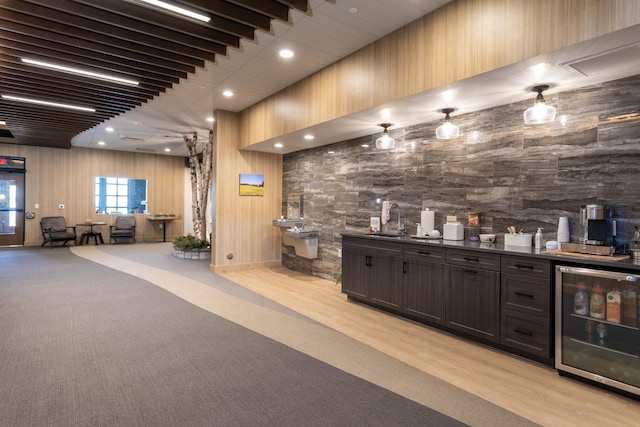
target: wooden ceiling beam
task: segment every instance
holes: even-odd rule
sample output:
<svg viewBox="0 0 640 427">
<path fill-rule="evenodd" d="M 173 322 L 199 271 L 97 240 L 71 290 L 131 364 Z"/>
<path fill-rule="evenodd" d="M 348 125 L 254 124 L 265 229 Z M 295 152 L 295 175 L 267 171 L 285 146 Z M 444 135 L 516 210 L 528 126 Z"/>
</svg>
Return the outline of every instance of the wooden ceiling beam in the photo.
<svg viewBox="0 0 640 427">
<path fill-rule="evenodd" d="M 268 32 L 271 27 L 271 19 L 266 15 L 258 13 L 228 2 L 220 0 L 182 0 L 182 3 L 213 14 L 247 25 L 256 29 L 261 29 Z"/>
<path fill-rule="evenodd" d="M 218 54 L 225 55 L 227 46 L 240 47 L 239 38 L 210 28 L 207 32 L 195 30 L 201 27 L 197 24 L 192 24 L 190 28 L 197 34 L 191 34 L 185 30 L 185 21 L 166 14 L 156 12 L 152 9 L 138 7 L 119 0 L 111 12 L 104 6 L 108 3 L 114 5 L 114 1 L 102 0 L 98 2 L 93 1 L 91 6 L 87 6 L 80 1 L 60 0 L 28 0 L 29 2 L 84 19 L 94 24 L 87 26 L 92 29 L 95 24 L 118 28 L 143 34 Z M 155 24 L 152 17 L 159 19 Z M 133 15 L 129 17 L 127 11 Z"/>
<path fill-rule="evenodd" d="M 53 22 L 61 23 L 82 30 L 89 30 L 93 33 L 118 38 L 132 44 L 138 44 L 153 47 L 160 43 L 164 50 L 211 61 L 217 53 L 226 55 L 226 46 L 211 43 L 206 50 L 196 48 L 159 37 L 125 29 L 115 25 L 106 24 L 39 5 L 33 2 L 13 0 L 3 0 L 0 7 L 27 15 L 34 16 Z M 50 1 L 44 1 L 48 5 Z"/>
<path fill-rule="evenodd" d="M 64 64 L 76 63 L 78 68 L 100 68 L 95 72 L 103 72 L 107 74 L 116 74 L 133 79 L 144 77 L 172 83 L 178 83 L 180 78 L 187 78 L 188 74 L 182 71 L 163 68 L 115 58 L 93 51 L 89 51 L 55 43 L 50 41 L 21 36 L 21 41 L 16 41 L 12 33 L 8 33 L 0 30 L 0 36 L 4 41 L 4 46 L 17 52 L 25 52 L 25 56 L 30 56 L 29 53 L 52 57 L 51 63 Z"/>
<path fill-rule="evenodd" d="M 288 7 L 296 9 L 301 12 L 305 13 L 305 14 L 309 12 L 309 4 L 308 0 L 277 0 L 278 2 L 287 6 Z"/>
<path fill-rule="evenodd" d="M 166 91 L 162 87 L 160 91 L 139 86 L 135 87 L 131 86 L 125 86 L 105 81 L 89 79 L 83 82 L 77 80 L 75 75 L 63 75 L 43 68 L 31 67 L 19 61 L 19 58 L 0 54 L 0 75 L 9 75 L 30 77 L 39 81 L 45 81 L 63 85 L 70 85 L 100 94 L 106 92 L 117 93 L 121 93 L 127 96 L 143 97 L 149 99 L 159 95 L 159 93 Z"/>
<path fill-rule="evenodd" d="M 145 7 L 120 0 L 103 1 L 97 2 L 93 0 L 73 0 L 77 3 L 83 3 L 73 8 L 73 13 L 92 19 L 134 30 L 147 34 L 153 34 L 159 37 L 170 39 L 206 50 L 210 43 L 216 43 L 237 48 L 240 46 L 239 37 L 216 29 L 209 25 L 185 20 L 170 14 L 160 12 L 153 8 Z M 56 0 L 56 5 L 70 2 L 65 0 Z"/>
<path fill-rule="evenodd" d="M 8 33 L 15 33 L 15 38 L 6 35 L 7 39 L 21 40 L 32 39 L 38 39 L 47 40 L 58 44 L 85 50 L 91 52 L 96 52 L 111 56 L 116 60 L 124 59 L 141 64 L 150 64 L 158 67 L 170 69 L 175 69 L 185 73 L 194 73 L 196 68 L 194 65 L 185 64 L 181 62 L 164 59 L 149 55 L 144 55 L 134 51 L 121 49 L 82 38 L 74 37 L 64 34 L 52 32 L 45 29 L 28 26 L 18 23 L 0 19 L 0 27 Z M 6 36 L 0 36 L 1 39 Z"/>
<path fill-rule="evenodd" d="M 79 96 L 86 94 L 95 97 L 96 93 L 99 89 L 94 88 L 85 88 L 74 85 L 70 85 L 57 82 L 34 79 L 24 75 L 18 76 L 9 74 L 0 70 L 0 77 L 3 82 L 3 87 L 11 88 L 30 87 L 40 87 L 44 90 L 55 91 L 63 91 L 69 93 L 73 93 Z M 140 94 L 134 97 L 123 93 L 116 93 L 100 90 L 99 96 L 104 99 L 111 99 L 115 101 L 124 100 L 128 102 L 141 103 L 154 98 L 153 96 Z"/>
<path fill-rule="evenodd" d="M 289 7 L 275 1 L 269 0 L 227 0 L 230 2 L 252 10 L 263 15 L 267 15 L 271 18 L 286 22 L 289 20 Z"/>
</svg>

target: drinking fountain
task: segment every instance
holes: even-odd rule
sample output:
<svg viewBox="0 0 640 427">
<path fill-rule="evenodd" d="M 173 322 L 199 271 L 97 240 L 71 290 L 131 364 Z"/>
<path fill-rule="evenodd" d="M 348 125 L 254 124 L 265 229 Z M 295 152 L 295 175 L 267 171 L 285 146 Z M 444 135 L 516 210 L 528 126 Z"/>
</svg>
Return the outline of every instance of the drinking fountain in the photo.
<svg viewBox="0 0 640 427">
<path fill-rule="evenodd" d="M 303 210 L 304 194 L 291 194 L 287 196 L 287 217 L 282 216 L 281 218 L 273 221 L 273 225 L 280 228 L 284 245 L 294 247 L 296 255 L 304 258 L 313 259 L 317 258 L 319 232 L 316 230 L 305 230 L 304 225 Z"/>
</svg>

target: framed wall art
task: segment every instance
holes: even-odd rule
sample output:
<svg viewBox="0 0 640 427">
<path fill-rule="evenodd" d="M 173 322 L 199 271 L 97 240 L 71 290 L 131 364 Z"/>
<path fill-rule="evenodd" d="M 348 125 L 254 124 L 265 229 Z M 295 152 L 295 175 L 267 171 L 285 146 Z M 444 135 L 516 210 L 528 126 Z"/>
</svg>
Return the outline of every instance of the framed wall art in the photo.
<svg viewBox="0 0 640 427">
<path fill-rule="evenodd" d="M 239 196 L 264 196 L 264 175 L 260 174 L 240 174 L 239 185 Z"/>
</svg>

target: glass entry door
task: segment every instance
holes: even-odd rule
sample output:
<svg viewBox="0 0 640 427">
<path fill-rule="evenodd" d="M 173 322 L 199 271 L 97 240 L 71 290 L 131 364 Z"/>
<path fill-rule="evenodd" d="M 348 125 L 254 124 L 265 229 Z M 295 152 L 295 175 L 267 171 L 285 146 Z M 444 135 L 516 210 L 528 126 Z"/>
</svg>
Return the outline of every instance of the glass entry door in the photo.
<svg viewBox="0 0 640 427">
<path fill-rule="evenodd" d="M 24 245 L 24 173 L 0 173 L 0 246 L 20 245 Z"/>
</svg>

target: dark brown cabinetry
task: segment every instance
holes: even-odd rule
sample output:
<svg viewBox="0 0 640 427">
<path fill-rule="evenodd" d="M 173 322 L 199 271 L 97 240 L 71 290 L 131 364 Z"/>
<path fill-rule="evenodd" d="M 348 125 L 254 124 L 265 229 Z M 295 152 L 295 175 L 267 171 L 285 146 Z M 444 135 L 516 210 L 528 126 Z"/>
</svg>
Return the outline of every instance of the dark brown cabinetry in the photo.
<svg viewBox="0 0 640 427">
<path fill-rule="evenodd" d="M 426 321 L 443 325 L 445 321 L 445 298 L 444 269 L 445 249 L 441 247 L 431 247 L 423 245 L 406 244 L 404 248 L 404 264 L 403 268 L 404 276 L 403 290 L 404 294 L 404 308 L 403 312 L 410 316 Z"/>
<path fill-rule="evenodd" d="M 402 303 L 402 258 L 403 244 L 399 242 L 379 241 L 374 241 L 352 237 L 343 237 L 343 254 L 342 291 L 353 298 L 394 310 L 400 310 Z"/>
<path fill-rule="evenodd" d="M 503 255 L 502 260 L 501 295 L 501 330 L 500 343 L 504 345 L 546 360 L 551 358 L 552 354 L 551 289 L 551 273 L 552 267 L 550 261 L 526 257 Z"/>
<path fill-rule="evenodd" d="M 342 289 L 349 298 L 477 339 L 503 349 L 547 363 L 551 363 L 553 350 L 551 276 L 552 264 L 550 260 L 527 256 L 504 254 L 471 248 L 449 247 L 445 245 L 361 236 L 343 236 Z"/>
<path fill-rule="evenodd" d="M 458 250 L 447 250 L 446 280 L 447 285 L 446 300 L 446 326 L 453 329 L 493 342 L 498 342 L 499 338 L 500 282 L 500 255 Z"/>
</svg>

